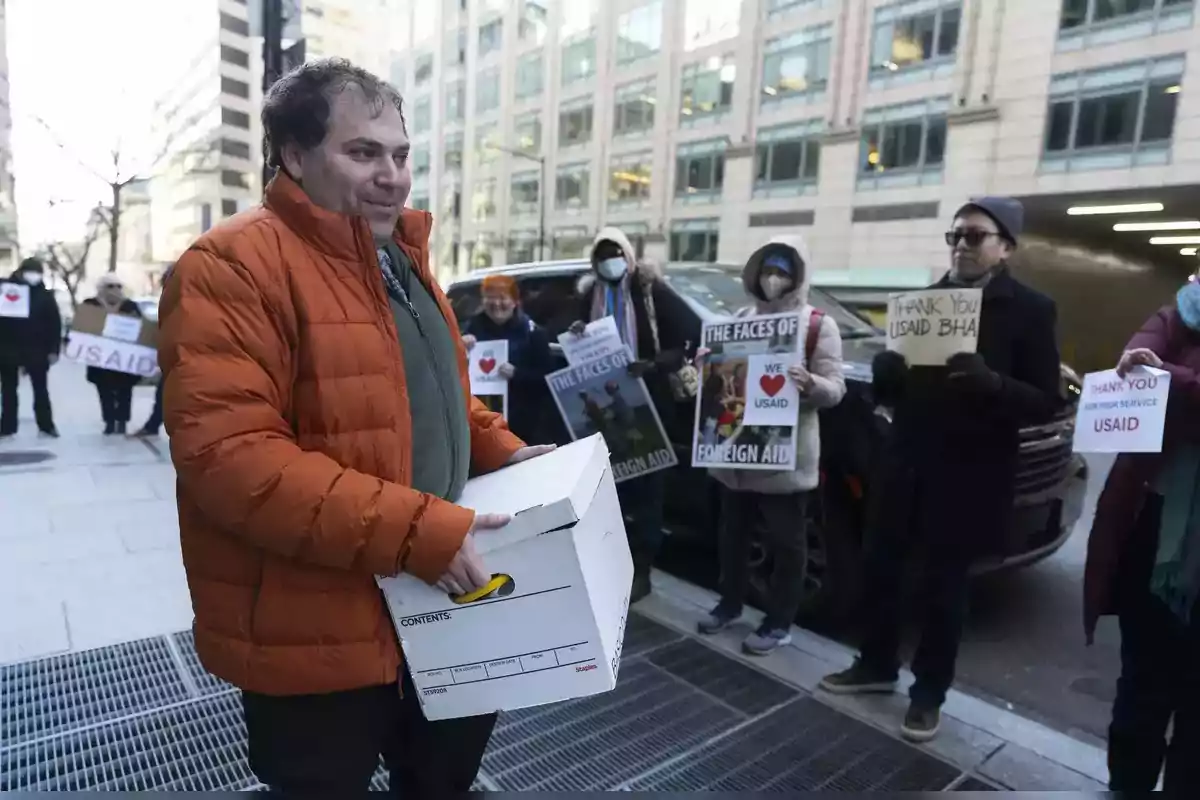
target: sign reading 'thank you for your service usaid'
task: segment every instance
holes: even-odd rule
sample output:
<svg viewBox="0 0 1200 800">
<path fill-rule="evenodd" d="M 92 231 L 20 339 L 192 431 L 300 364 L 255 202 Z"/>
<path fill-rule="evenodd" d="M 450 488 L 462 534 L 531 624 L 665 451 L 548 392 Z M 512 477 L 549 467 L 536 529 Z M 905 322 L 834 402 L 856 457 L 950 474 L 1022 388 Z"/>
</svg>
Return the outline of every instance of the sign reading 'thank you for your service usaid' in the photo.
<svg viewBox="0 0 1200 800">
<path fill-rule="evenodd" d="M 944 366 L 947 360 L 957 353 L 976 353 L 982 298 L 982 289 L 935 289 L 891 294 L 888 301 L 887 322 L 887 349 L 902 354 L 910 366 Z"/>
<path fill-rule="evenodd" d="M 1162 448 L 1171 375 L 1167 371 L 1139 366 L 1120 379 L 1114 370 L 1086 374 L 1077 412 L 1073 450 L 1078 453 L 1159 453 Z"/>
</svg>

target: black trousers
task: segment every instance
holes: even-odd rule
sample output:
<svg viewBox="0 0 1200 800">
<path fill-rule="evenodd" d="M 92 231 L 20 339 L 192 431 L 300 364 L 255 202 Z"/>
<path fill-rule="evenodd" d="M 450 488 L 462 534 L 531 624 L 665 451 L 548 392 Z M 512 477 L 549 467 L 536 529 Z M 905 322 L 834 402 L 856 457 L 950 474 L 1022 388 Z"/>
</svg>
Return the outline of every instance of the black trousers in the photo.
<svg viewBox="0 0 1200 800">
<path fill-rule="evenodd" d="M 150 416 L 144 424 L 143 429 L 152 432 L 157 433 L 163 424 L 163 410 L 164 380 L 161 376 L 156 388 L 154 405 Z"/>
<path fill-rule="evenodd" d="M 18 429 L 19 404 L 18 391 L 20 376 L 20 368 L 15 364 L 0 365 L 0 435 L 14 435 Z M 33 404 L 35 419 L 39 430 L 50 431 L 54 429 L 52 409 L 48 388 L 48 360 L 37 363 L 26 365 L 25 370 L 30 379 L 33 392 Z"/>
<path fill-rule="evenodd" d="M 243 692 L 243 704 L 248 740 L 250 768 L 274 794 L 296 797 L 348 797 L 367 790 L 381 755 L 390 774 L 390 793 L 407 798 L 444 798 L 468 793 L 476 775 L 496 721 L 496 714 L 432 722 L 425 719 L 407 669 L 402 678 L 403 698 L 396 684 L 328 694 L 280 697 Z"/>
<path fill-rule="evenodd" d="M 95 384 L 99 398 L 102 414 L 102 418 L 105 423 L 128 423 L 131 416 L 133 386 L 128 380 L 116 379 L 109 379 L 105 377 L 97 380 Z"/>
<path fill-rule="evenodd" d="M 723 487 L 721 491 L 720 531 L 719 538 L 720 570 L 719 586 L 723 606 L 741 608 L 748 592 L 750 576 L 749 561 L 754 532 L 758 532 L 772 559 L 773 565 L 769 582 L 765 623 L 771 629 L 788 629 L 795 619 L 803 593 L 807 561 L 806 512 L 809 493 L 763 494 L 731 490 Z"/>
<path fill-rule="evenodd" d="M 955 521 L 941 519 L 937 487 L 923 486 L 910 471 L 890 477 L 872 503 L 867 525 L 864 558 L 864 611 L 866 630 L 860 656 L 865 666 L 883 676 L 898 677 L 903 616 L 901 600 L 910 552 L 918 550 L 923 565 L 918 599 L 920 638 L 911 666 L 915 679 L 909 694 L 914 705 L 940 708 L 954 679 L 955 667 L 968 605 L 968 580 L 973 551 L 964 541 L 970 536 L 970 530 L 943 531 Z"/>
<path fill-rule="evenodd" d="M 625 481 L 617 485 L 618 497 L 623 514 L 631 519 L 627 524 L 627 533 L 635 564 L 639 567 L 649 567 L 657 556 L 663 542 L 665 471 L 660 470 Z"/>
</svg>

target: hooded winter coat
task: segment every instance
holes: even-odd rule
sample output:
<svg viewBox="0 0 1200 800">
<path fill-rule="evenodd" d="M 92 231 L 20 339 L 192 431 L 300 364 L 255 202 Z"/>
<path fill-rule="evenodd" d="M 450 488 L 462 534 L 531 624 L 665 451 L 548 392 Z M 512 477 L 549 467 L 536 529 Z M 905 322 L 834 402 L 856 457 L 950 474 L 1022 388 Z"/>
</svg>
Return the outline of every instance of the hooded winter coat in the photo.
<svg viewBox="0 0 1200 800">
<path fill-rule="evenodd" d="M 812 490 L 819 485 L 820 439 L 818 410 L 836 406 L 846 393 L 842 359 L 842 341 L 836 322 L 826 314 L 821 320 L 818 337 L 811 361 L 805 365 L 813 378 L 813 386 L 807 397 L 801 398 L 796 431 L 797 465 L 793 471 L 774 471 L 719 469 L 709 471 L 713 478 L 731 490 L 769 494 L 786 494 Z M 741 310 L 736 316 L 743 317 L 797 312 L 800 316 L 801 350 L 798 359 L 804 360 L 803 346 L 814 309 L 809 302 L 811 259 L 803 236 L 777 236 L 750 256 L 743 271 L 743 286 L 755 305 Z M 801 266 L 795 287 L 774 301 L 766 300 L 759 285 L 763 261 L 768 252 L 781 246 L 788 248 Z"/>
</svg>

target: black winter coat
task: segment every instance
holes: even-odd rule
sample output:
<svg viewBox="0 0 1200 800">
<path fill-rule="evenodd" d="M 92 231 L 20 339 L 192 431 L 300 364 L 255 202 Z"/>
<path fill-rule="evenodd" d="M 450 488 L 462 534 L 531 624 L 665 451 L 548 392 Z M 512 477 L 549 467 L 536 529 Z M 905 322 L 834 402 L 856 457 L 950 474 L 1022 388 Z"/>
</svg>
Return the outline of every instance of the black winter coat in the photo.
<svg viewBox="0 0 1200 800">
<path fill-rule="evenodd" d="M 60 352 L 63 336 L 61 315 L 54 294 L 43 285 L 30 286 L 30 316 L 24 319 L 5 317 L 0 317 L 0 364 L 22 367 L 45 365 L 49 356 Z M 13 282 L 25 284 L 19 270 L 6 280 Z"/>
<path fill-rule="evenodd" d="M 958 387 L 945 367 L 908 367 L 893 353 L 880 353 L 875 360 L 874 392 L 877 403 L 893 408 L 893 423 L 873 480 L 870 535 L 910 535 L 951 553 L 973 558 L 1000 549 L 1010 520 L 1014 499 L 1021 427 L 1049 422 L 1063 405 L 1059 354 L 1056 338 L 1056 307 L 1053 300 L 1016 280 L 1005 268 L 984 287 L 977 351 L 990 370 L 999 376 L 999 389 L 993 394 L 982 394 Z M 952 288 L 947 278 L 930 288 Z"/>
</svg>

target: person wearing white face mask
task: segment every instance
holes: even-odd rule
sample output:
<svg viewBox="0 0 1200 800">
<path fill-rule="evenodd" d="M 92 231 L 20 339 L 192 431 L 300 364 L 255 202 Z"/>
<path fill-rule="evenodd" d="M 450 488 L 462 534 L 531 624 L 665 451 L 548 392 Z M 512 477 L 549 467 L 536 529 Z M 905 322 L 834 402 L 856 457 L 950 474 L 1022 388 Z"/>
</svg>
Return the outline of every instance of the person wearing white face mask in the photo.
<svg viewBox="0 0 1200 800">
<path fill-rule="evenodd" d="M 54 294 L 44 286 L 44 266 L 38 258 L 26 258 L 6 282 L 27 285 L 29 294 L 28 314 L 20 317 L 0 316 L 0 439 L 16 435 L 18 428 L 18 386 L 22 369 L 29 377 L 33 392 L 35 421 L 42 435 L 57 438 L 48 386 L 48 370 L 58 359 L 62 342 L 62 322 Z"/>
<path fill-rule="evenodd" d="M 721 486 L 719 545 L 721 602 L 696 626 L 702 634 L 715 634 L 739 620 L 749 586 L 752 531 L 757 528 L 772 554 L 774 566 L 768 590 L 766 615 L 760 627 L 742 642 L 745 653 L 763 656 L 790 642 L 790 627 L 800 607 L 807 562 L 806 511 L 809 495 L 819 484 L 820 433 L 818 411 L 839 404 L 846 393 L 840 332 L 834 320 L 808 303 L 810 260 L 805 240 L 797 235 L 773 239 L 750 257 L 743 272 L 743 285 L 753 304 L 739 311 L 738 317 L 788 313 L 800 315 L 803 349 L 787 372 L 801 396 L 796 431 L 797 466 L 793 471 L 710 470 L 710 474 Z M 707 354 L 700 350 L 698 360 Z"/>
</svg>

